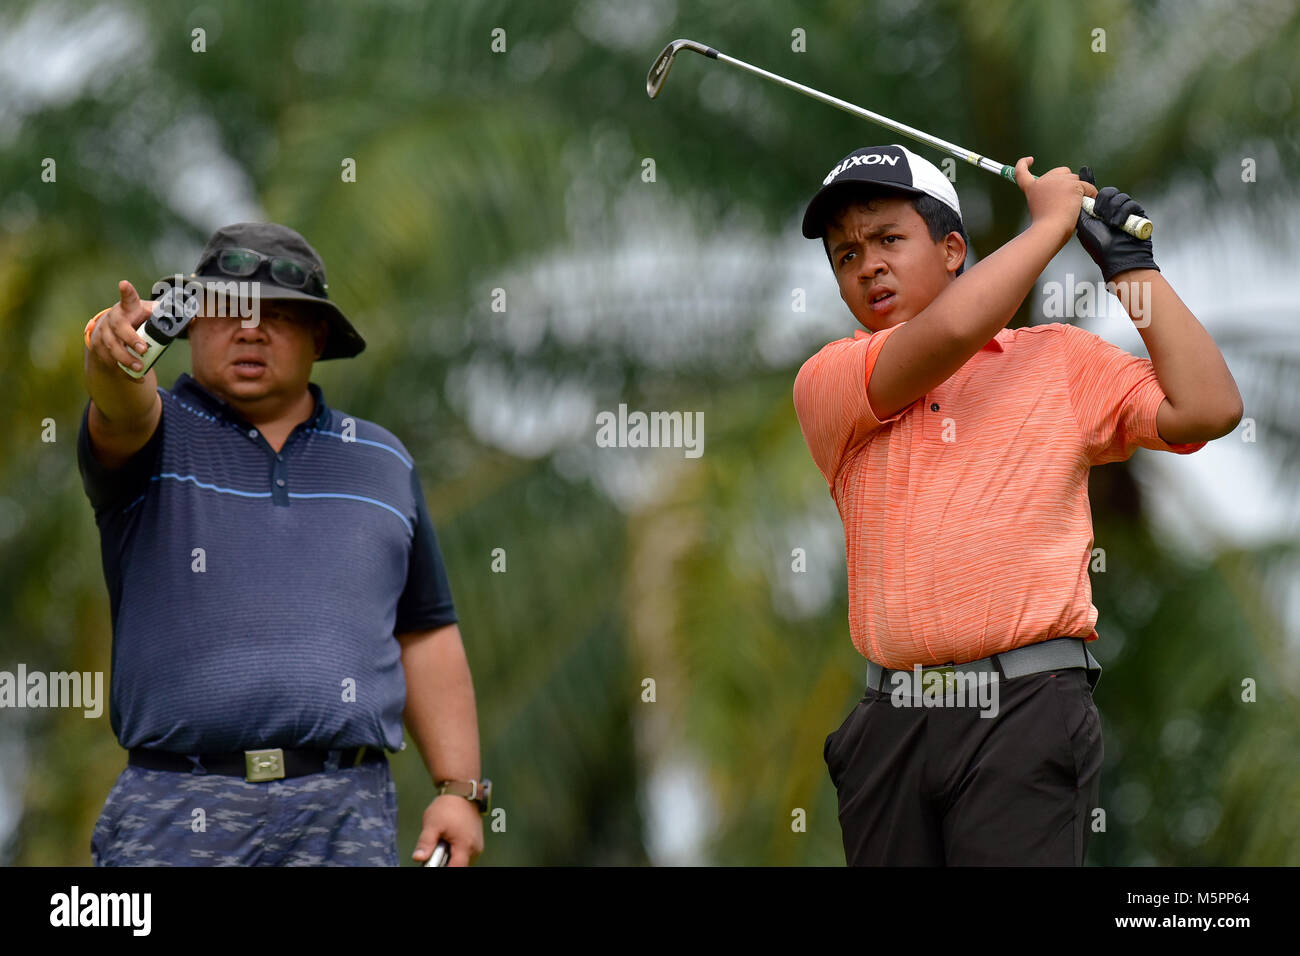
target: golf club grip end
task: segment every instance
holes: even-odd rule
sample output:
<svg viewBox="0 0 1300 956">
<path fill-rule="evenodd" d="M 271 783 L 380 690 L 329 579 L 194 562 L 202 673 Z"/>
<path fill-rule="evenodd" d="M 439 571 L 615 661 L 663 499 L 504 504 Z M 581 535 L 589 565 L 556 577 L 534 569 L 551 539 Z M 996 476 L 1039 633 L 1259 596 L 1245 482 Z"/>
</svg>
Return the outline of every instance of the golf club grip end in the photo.
<svg viewBox="0 0 1300 956">
<path fill-rule="evenodd" d="M 1141 240 L 1151 239 L 1154 229 L 1152 220 L 1132 215 L 1127 218 L 1125 223 L 1121 228 L 1125 232 Z M 1085 213 L 1095 216 L 1093 198 L 1085 196 L 1081 201 L 1081 206 Z"/>
<path fill-rule="evenodd" d="M 1125 224 L 1124 230 L 1139 239 L 1144 240 L 1150 239 L 1154 230 L 1154 224 L 1149 220 L 1141 217 L 1133 216 L 1129 216 Z"/>
</svg>

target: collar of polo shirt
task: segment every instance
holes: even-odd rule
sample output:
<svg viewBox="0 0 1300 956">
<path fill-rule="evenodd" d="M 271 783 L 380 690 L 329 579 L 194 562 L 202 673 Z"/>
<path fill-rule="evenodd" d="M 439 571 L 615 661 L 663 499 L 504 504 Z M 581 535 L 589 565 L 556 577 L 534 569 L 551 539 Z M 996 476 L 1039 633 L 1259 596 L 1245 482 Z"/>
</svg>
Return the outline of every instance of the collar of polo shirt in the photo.
<svg viewBox="0 0 1300 956">
<path fill-rule="evenodd" d="M 987 349 L 1001 352 L 1006 351 L 998 336 L 1011 330 L 1003 329 L 995 337 L 991 339 L 981 347 L 981 351 Z M 854 332 L 854 340 L 868 337 L 876 333 L 863 329 L 859 329 Z M 886 328 L 878 331 L 888 331 Z"/>
<path fill-rule="evenodd" d="M 176 380 L 172 388 L 173 394 L 191 398 L 203 405 L 205 409 L 216 417 L 245 428 L 255 427 L 227 402 L 204 387 L 187 373 L 182 372 Z M 310 427 L 320 427 L 328 420 L 328 408 L 324 402 L 322 389 L 314 383 L 308 383 L 308 388 L 314 399 L 314 410 L 308 423 Z"/>
</svg>

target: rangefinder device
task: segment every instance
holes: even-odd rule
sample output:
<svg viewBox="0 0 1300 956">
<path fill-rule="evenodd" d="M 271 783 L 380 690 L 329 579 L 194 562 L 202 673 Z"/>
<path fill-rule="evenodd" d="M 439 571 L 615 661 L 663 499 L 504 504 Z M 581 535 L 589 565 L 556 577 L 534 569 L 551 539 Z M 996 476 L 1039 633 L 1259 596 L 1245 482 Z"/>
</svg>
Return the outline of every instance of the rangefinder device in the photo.
<svg viewBox="0 0 1300 956">
<path fill-rule="evenodd" d="M 151 316 L 135 331 L 149 344 L 146 352 L 139 356 L 143 368 L 137 371 L 119 362 L 118 366 L 130 376 L 136 379 L 142 378 L 166 349 L 198 313 L 201 304 L 200 295 L 187 293 L 182 286 L 172 286 L 156 301 Z"/>
</svg>

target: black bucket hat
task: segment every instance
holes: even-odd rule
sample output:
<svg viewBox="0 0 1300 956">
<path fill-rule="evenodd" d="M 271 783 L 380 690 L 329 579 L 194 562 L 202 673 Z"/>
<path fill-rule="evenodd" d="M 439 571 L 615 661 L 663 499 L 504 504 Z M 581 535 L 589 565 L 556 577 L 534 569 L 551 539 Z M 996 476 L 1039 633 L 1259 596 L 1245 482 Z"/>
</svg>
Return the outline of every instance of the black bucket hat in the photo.
<svg viewBox="0 0 1300 956">
<path fill-rule="evenodd" d="M 198 264 L 189 276 L 167 275 L 154 284 L 151 297 L 156 299 L 169 287 L 179 282 L 191 287 L 195 282 L 207 287 L 227 287 L 230 282 L 256 282 L 257 295 L 261 300 L 293 303 L 327 320 L 329 331 L 320 360 L 353 357 L 365 349 L 365 341 L 328 296 L 323 259 L 297 231 L 275 223 L 243 222 L 222 227 L 213 234 L 201 252 Z M 222 268 L 222 253 L 231 251 L 243 266 L 239 272 L 256 263 L 251 272 L 241 275 Z M 283 284 L 302 279 L 301 287 Z M 262 260 L 247 255 L 248 251 L 259 254 Z M 187 337 L 188 325 L 180 336 Z"/>
</svg>

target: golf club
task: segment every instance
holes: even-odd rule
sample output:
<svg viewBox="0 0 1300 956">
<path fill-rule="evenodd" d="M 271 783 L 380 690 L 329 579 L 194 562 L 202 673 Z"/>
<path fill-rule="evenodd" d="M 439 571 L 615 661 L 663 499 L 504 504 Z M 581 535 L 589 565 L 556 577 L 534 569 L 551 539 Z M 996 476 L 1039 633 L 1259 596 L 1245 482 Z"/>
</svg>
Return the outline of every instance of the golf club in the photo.
<svg viewBox="0 0 1300 956">
<path fill-rule="evenodd" d="M 448 843 L 444 840 L 439 840 L 433 852 L 423 867 L 445 867 L 449 865 L 450 855 L 450 848 Z"/>
<path fill-rule="evenodd" d="M 1014 167 L 1000 163 L 929 134 L 726 55 L 713 48 L 689 39 L 677 39 L 668 44 L 655 60 L 647 76 L 647 93 L 653 100 L 661 90 L 676 54 L 684 48 L 769 80 L 920 142 L 924 143 L 980 168 L 998 175 L 1015 183 Z M 1122 230 L 1139 239 L 1149 239 L 1153 231 L 1153 222 L 1137 216 L 1129 216 Z M 1084 196 L 1081 201 L 1082 210 L 1094 216 L 1094 199 Z"/>
</svg>

